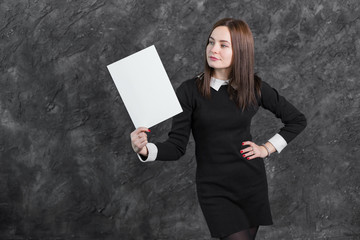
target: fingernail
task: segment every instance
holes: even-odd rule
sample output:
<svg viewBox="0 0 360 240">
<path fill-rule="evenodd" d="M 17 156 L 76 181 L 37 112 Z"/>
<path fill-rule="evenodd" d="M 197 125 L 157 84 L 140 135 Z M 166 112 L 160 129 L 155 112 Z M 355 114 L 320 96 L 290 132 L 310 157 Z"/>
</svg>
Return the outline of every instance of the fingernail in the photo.
<svg viewBox="0 0 360 240">
<path fill-rule="evenodd" d="M 240 151 L 240 153 L 243 153 L 243 151 Z"/>
<path fill-rule="evenodd" d="M 249 160 L 249 157 L 246 159 Z"/>
<path fill-rule="evenodd" d="M 245 157 L 245 155 L 242 156 Z"/>
<path fill-rule="evenodd" d="M 244 145 L 244 143 L 241 144 Z"/>
<path fill-rule="evenodd" d="M 148 130 L 150 132 L 151 132 L 149 128 Z"/>
</svg>

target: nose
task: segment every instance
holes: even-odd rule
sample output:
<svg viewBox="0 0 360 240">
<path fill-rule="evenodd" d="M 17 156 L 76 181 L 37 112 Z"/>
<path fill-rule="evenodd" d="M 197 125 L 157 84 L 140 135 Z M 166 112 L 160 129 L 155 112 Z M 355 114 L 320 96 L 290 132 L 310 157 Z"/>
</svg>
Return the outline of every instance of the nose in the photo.
<svg viewBox="0 0 360 240">
<path fill-rule="evenodd" d="M 213 53 L 218 53 L 219 49 L 218 44 L 214 44 L 211 48 L 210 51 Z"/>
</svg>

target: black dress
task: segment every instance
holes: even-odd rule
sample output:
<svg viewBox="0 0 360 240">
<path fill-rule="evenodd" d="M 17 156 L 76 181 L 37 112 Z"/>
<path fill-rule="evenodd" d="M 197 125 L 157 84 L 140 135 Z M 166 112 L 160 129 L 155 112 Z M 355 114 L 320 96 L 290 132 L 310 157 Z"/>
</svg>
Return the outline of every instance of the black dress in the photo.
<svg viewBox="0 0 360 240">
<path fill-rule="evenodd" d="M 241 151 L 243 141 L 251 141 L 250 127 L 252 118 L 258 110 L 258 106 L 242 112 L 229 97 L 226 85 L 221 86 L 218 92 L 211 88 L 211 99 L 204 98 L 197 89 L 196 78 L 183 82 L 175 92 L 184 111 L 173 117 L 171 130 L 166 141 L 155 143 L 158 149 L 158 154 L 156 160 L 165 161 L 177 160 L 185 153 L 191 130 L 195 141 L 195 146 L 197 166 L 196 173 L 196 182 L 198 199 L 212 237 L 223 237 L 241 230 L 256 226 L 273 224 L 269 204 L 266 174 L 263 159 L 259 158 L 248 160 L 242 157 Z M 266 83 L 262 81 L 261 88 L 261 96 L 258 100 L 259 106 L 269 110 L 282 120 L 284 127 L 280 129 L 279 133 L 288 143 L 306 127 L 306 118 L 298 110 Z"/>
</svg>

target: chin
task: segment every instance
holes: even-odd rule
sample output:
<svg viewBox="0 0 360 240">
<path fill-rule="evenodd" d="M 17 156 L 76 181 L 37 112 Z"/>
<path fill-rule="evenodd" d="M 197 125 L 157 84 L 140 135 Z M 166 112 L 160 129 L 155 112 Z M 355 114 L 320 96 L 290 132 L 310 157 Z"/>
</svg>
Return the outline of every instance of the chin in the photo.
<svg viewBox="0 0 360 240">
<path fill-rule="evenodd" d="M 217 69 L 222 69 L 225 67 L 214 64 L 212 64 L 208 66 L 212 67 L 210 68 Z"/>
<path fill-rule="evenodd" d="M 215 64 L 210 62 L 210 64 L 208 61 L 208 66 L 212 68 L 217 68 L 220 67 Z"/>
</svg>

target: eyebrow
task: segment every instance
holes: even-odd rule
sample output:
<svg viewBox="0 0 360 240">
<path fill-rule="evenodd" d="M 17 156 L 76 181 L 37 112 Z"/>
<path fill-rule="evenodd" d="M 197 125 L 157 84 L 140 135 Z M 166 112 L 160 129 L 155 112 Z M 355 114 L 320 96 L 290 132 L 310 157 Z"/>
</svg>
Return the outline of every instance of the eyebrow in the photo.
<svg viewBox="0 0 360 240">
<path fill-rule="evenodd" d="M 231 44 L 229 41 L 225 40 L 218 40 L 221 42 L 225 42 Z M 216 40 L 214 38 L 210 36 L 209 38 L 213 40 Z"/>
</svg>

